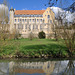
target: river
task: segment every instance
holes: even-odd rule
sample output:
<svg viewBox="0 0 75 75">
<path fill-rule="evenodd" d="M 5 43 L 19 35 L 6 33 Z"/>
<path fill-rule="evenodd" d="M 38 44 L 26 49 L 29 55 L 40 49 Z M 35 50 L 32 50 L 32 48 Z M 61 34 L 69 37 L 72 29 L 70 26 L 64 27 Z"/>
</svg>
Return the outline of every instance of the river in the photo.
<svg viewBox="0 0 75 75">
<path fill-rule="evenodd" d="M 45 60 L 46 59 L 10 59 L 12 60 L 8 59 L 5 59 L 1 60 L 0 58 L 0 75 L 75 75 L 75 60 L 73 59 L 72 61 L 71 59 L 69 60 L 62 59 L 64 60 L 56 59 L 52 59 L 54 60 L 49 59 Z"/>
</svg>

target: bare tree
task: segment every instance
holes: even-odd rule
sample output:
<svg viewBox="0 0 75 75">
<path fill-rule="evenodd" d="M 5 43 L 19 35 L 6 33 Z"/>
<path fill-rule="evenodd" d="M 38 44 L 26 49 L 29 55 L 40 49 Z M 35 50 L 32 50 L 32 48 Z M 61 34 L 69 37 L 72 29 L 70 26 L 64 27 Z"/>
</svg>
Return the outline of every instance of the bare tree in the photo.
<svg viewBox="0 0 75 75">
<path fill-rule="evenodd" d="M 70 24 L 67 22 L 64 23 L 64 20 L 66 20 L 66 13 L 63 12 L 63 16 L 64 14 L 63 18 L 61 14 L 58 10 L 59 15 L 58 13 L 58 18 L 57 19 L 53 21 L 52 26 L 53 24 L 53 32 L 54 30 L 56 41 L 59 37 L 63 38 L 67 48 L 68 48 L 69 55 L 72 56 L 73 56 L 73 52 L 75 52 L 75 27 L 74 29 L 75 23 L 75 18 L 73 22 L 73 23 Z M 55 2 L 51 2 L 54 0 L 49 0 L 49 5 L 52 6 L 59 0 L 55 0 Z M 61 0 L 60 2 L 61 8 L 63 6 L 62 3 L 63 0 Z M 52 16 L 51 15 L 51 17 L 52 17 Z M 69 29 L 69 27 L 70 27 L 70 28 Z"/>
<path fill-rule="evenodd" d="M 21 35 L 20 34 L 18 29 L 14 29 L 12 33 L 12 35 L 11 33 L 9 38 L 11 39 L 15 39 L 13 40 L 17 39 L 18 40 Z"/>
<path fill-rule="evenodd" d="M 0 9 L 0 39 L 6 40 L 5 39 L 7 38 L 9 31 L 8 16 L 8 10 L 7 1 L 5 0 L 2 1 L 4 2 L 0 5 L 2 6 Z"/>
<path fill-rule="evenodd" d="M 31 31 L 29 34 L 29 39 L 32 40 L 33 40 L 34 36 L 34 35 Z"/>
</svg>

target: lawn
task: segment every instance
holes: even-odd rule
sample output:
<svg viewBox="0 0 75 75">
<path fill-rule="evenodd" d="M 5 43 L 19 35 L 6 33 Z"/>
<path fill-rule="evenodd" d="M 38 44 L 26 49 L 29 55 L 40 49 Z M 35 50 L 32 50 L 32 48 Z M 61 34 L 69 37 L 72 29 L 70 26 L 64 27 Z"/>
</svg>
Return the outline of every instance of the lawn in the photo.
<svg viewBox="0 0 75 75">
<path fill-rule="evenodd" d="M 0 41 L 0 56 L 3 57 L 45 57 L 43 56 L 48 57 L 46 56 L 53 57 L 61 57 L 59 56 L 64 57 L 68 55 L 66 46 L 65 45 L 63 41 L 64 40 L 59 40 L 59 42 L 58 42 L 53 39 L 32 39 L 34 40 L 24 39 L 15 40 L 11 39 L 13 40 Z"/>
</svg>

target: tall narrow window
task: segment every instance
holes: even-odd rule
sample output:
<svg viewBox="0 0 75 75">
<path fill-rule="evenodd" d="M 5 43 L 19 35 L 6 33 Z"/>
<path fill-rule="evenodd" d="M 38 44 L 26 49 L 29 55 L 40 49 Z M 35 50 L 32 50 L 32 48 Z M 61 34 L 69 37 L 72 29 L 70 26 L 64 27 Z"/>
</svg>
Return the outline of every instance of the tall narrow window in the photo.
<svg viewBox="0 0 75 75">
<path fill-rule="evenodd" d="M 33 21 L 34 23 L 34 18 Z"/>
<path fill-rule="evenodd" d="M 34 30 L 34 26 L 33 24 L 33 28 Z"/>
<path fill-rule="evenodd" d="M 15 21 L 16 23 L 16 18 Z"/>
<path fill-rule="evenodd" d="M 21 23 L 21 18 L 20 21 Z"/>
<path fill-rule="evenodd" d="M 18 29 L 23 29 L 23 25 L 18 24 Z"/>
<path fill-rule="evenodd" d="M 26 23 L 26 18 L 25 21 Z"/>
<path fill-rule="evenodd" d="M 44 18 L 43 20 L 43 24 L 45 22 Z"/>
<path fill-rule="evenodd" d="M 48 15 L 48 19 L 50 19 L 50 15 Z"/>
<path fill-rule="evenodd" d="M 19 18 L 18 21 L 19 23 Z"/>
<path fill-rule="evenodd" d="M 24 18 L 23 21 L 24 23 Z"/>
<path fill-rule="evenodd" d="M 37 18 L 37 23 L 39 21 Z"/>
<path fill-rule="evenodd" d="M 42 22 L 42 19 L 39 20 Z"/>
<path fill-rule="evenodd" d="M 40 29 L 42 29 L 42 25 L 40 25 Z"/>
<path fill-rule="evenodd" d="M 31 23 L 31 18 L 30 21 Z"/>
<path fill-rule="evenodd" d="M 25 25 L 25 29 L 27 29 L 27 25 Z"/>
<path fill-rule="evenodd" d="M 29 25 L 29 29 L 31 29 L 31 25 Z"/>
</svg>

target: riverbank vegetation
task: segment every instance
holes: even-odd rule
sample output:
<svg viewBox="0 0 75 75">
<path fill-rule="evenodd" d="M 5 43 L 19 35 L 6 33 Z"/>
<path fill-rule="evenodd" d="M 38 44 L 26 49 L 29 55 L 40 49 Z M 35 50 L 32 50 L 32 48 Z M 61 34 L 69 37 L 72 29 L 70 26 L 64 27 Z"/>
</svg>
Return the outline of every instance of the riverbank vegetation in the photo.
<svg viewBox="0 0 75 75">
<path fill-rule="evenodd" d="M 59 42 L 55 41 L 55 39 L 35 39 L 31 40 L 27 39 L 21 39 L 15 40 L 11 39 L 13 40 L 5 40 L 7 41 L 0 40 L 0 58 L 29 58 L 34 57 L 32 58 L 37 57 L 38 58 L 45 57 L 43 58 L 52 57 L 57 57 L 55 58 L 60 57 L 58 58 L 63 57 L 69 57 L 68 49 L 67 49 L 66 45 L 65 45 L 63 40 L 59 40 Z M 73 54 L 75 54 L 74 52 Z"/>
</svg>

